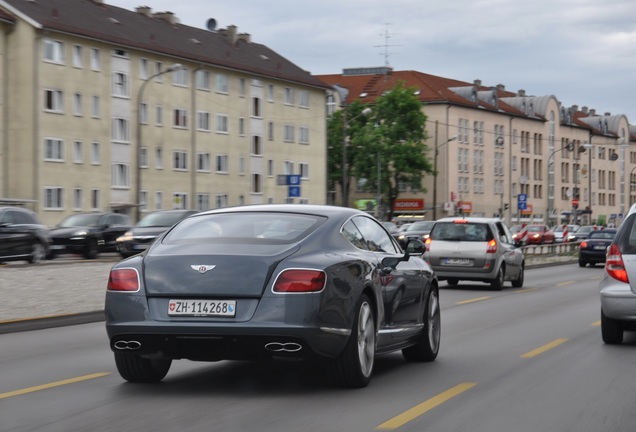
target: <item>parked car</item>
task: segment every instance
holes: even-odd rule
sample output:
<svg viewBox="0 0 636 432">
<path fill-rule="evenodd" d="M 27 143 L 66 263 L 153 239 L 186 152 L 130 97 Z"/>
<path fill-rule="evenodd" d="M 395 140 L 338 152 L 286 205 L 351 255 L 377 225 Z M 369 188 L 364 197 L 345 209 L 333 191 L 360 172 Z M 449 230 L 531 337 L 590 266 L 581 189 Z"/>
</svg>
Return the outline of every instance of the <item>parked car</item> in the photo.
<svg viewBox="0 0 636 432">
<path fill-rule="evenodd" d="M 436 221 L 417 221 L 404 226 L 401 232 L 397 237 L 398 241 L 402 247 L 405 247 L 406 243 L 410 240 L 416 239 L 421 241 L 425 241 L 429 234 L 432 228 Z"/>
<path fill-rule="evenodd" d="M 462 280 L 486 282 L 490 284 L 494 290 L 502 290 L 505 281 L 510 281 L 514 287 L 523 287 L 525 262 L 522 250 L 514 244 L 510 230 L 502 220 L 496 218 L 458 217 L 450 217 L 438 220 L 431 231 L 429 237 L 426 241 L 426 251 L 423 257 L 431 265 L 439 280 L 446 280 L 449 285 L 456 285 Z"/>
<path fill-rule="evenodd" d="M 41 223 L 37 214 L 27 209 L 18 207 L 7 206 L 5 207 L 0 207 L 0 262 L 15 261 L 25 261 L 35 264 L 40 263 L 49 253 L 51 243 L 51 239 L 49 229 Z"/>
<path fill-rule="evenodd" d="M 575 232 L 571 233 L 569 233 L 568 238 L 568 242 L 577 242 L 582 240 L 586 238 L 590 233 L 596 229 L 597 228 L 595 226 L 587 225 L 584 226 L 580 226 Z"/>
<path fill-rule="evenodd" d="M 437 280 L 431 268 L 420 258 L 425 246 L 420 242 L 412 242 L 405 253 L 376 219 L 364 212 L 344 207 L 305 205 L 257 205 L 205 211 L 184 219 L 159 237 L 146 251 L 115 264 L 110 272 L 105 303 L 106 328 L 118 371 L 124 379 L 133 382 L 157 382 L 165 377 L 174 359 L 213 361 L 228 359 L 257 359 L 318 360 L 328 366 L 337 383 L 351 387 L 365 387 L 371 378 L 376 354 L 401 350 L 405 358 L 412 361 L 433 361 L 437 356 L 440 343 L 440 310 Z"/>
<path fill-rule="evenodd" d="M 144 251 L 151 245 L 159 235 L 178 222 L 182 219 L 198 212 L 191 210 L 165 210 L 151 213 L 145 216 L 132 228 L 116 239 L 117 249 L 122 257 L 126 258 Z"/>
<path fill-rule="evenodd" d="M 567 233 L 568 235 L 573 233 L 578 229 L 581 227 L 578 225 L 572 224 L 568 224 L 570 225 L 559 225 L 553 228 L 554 233 L 555 237 L 555 243 L 563 243 L 564 241 L 564 233 L 568 232 Z M 566 226 L 568 230 L 564 230 L 564 226 Z"/>
<path fill-rule="evenodd" d="M 600 289 L 601 309 L 601 325 L 603 341 L 608 344 L 619 344 L 623 342 L 624 331 L 631 331 L 636 330 L 636 204 L 633 204 L 628 212 L 607 251 L 604 275 L 599 285 Z"/>
<path fill-rule="evenodd" d="M 580 267 L 584 267 L 588 264 L 592 265 L 605 263 L 606 259 L 607 249 L 613 240 L 617 230 L 615 229 L 604 229 L 600 230 L 595 230 L 590 233 L 586 239 L 579 244 L 578 261 Z"/>
<path fill-rule="evenodd" d="M 555 234 L 548 226 L 539 224 L 530 224 L 526 226 L 527 234 L 527 244 L 534 244 L 538 245 L 545 244 L 551 244 L 555 242 Z"/>
<path fill-rule="evenodd" d="M 81 254 L 89 259 L 93 259 L 103 252 L 117 252 L 116 239 L 122 235 L 131 228 L 131 221 L 127 215 L 118 213 L 78 213 L 67 217 L 51 230 L 51 235 L 53 242 L 52 249 L 53 255 L 65 253 Z"/>
</svg>

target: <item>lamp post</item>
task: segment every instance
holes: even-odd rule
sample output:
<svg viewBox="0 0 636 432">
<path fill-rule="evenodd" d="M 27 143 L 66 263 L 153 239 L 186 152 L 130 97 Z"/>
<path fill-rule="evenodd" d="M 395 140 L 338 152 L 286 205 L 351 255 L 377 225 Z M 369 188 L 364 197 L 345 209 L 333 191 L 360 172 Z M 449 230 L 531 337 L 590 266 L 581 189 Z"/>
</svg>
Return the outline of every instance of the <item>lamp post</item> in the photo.
<svg viewBox="0 0 636 432">
<path fill-rule="evenodd" d="M 572 151 L 574 150 L 574 142 L 569 142 L 565 146 L 558 149 L 554 151 L 549 155 L 548 162 L 548 197 L 546 220 L 545 224 L 550 226 L 550 218 L 554 204 L 554 167 L 553 169 L 554 160 L 553 159 L 556 153 L 563 151 L 563 150 Z"/>
<path fill-rule="evenodd" d="M 136 164 L 136 174 L 135 195 L 136 209 L 135 213 L 136 221 L 141 220 L 141 204 L 140 200 L 141 190 L 141 160 L 142 138 L 142 116 L 141 105 L 143 102 L 143 94 L 146 87 L 151 81 L 153 79 L 161 75 L 182 69 L 182 65 L 177 63 L 162 71 L 156 73 L 147 78 L 140 86 L 137 96 L 137 116 L 136 151 L 136 156 L 135 160 Z"/>
<path fill-rule="evenodd" d="M 436 132 L 435 141 L 436 141 L 434 151 L 434 156 L 433 179 L 433 220 L 437 220 L 436 208 L 437 210 L 437 163 L 439 151 L 439 148 L 448 143 L 457 139 L 457 136 L 453 136 L 442 143 L 437 145 L 437 138 L 438 136 Z"/>
</svg>

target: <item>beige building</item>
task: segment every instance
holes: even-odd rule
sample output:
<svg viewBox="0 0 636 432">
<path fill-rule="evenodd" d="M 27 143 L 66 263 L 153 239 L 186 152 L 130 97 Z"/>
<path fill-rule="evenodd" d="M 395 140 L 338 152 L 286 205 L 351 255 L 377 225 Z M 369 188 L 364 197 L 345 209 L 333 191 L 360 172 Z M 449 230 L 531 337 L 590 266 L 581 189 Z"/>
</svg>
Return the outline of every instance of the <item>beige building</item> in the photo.
<svg viewBox="0 0 636 432">
<path fill-rule="evenodd" d="M 100 0 L 37 0 L 0 0 L 0 111 L 0 204 L 22 204 L 36 211 L 48 226 L 75 212 L 114 211 L 129 213 L 134 219 L 158 209 L 187 208 L 202 210 L 233 205 L 267 203 L 324 203 L 326 195 L 325 118 L 325 84 L 233 26 L 217 30 L 213 19 L 208 20 L 208 30 L 183 26 L 171 12 L 153 12 L 149 6 L 132 11 L 109 5 Z M 290 187 L 287 175 L 300 182 Z"/>
<path fill-rule="evenodd" d="M 555 95 L 530 96 L 523 90 L 511 93 L 502 85 L 486 86 L 479 80 L 469 83 L 414 71 L 397 71 L 382 67 L 344 70 L 342 74 L 318 76 L 328 85 L 337 84 L 349 91 L 345 104 L 357 99 L 373 105 L 375 99 L 400 81 L 415 91 L 422 103 L 427 122 L 429 156 L 437 168 L 437 176 L 427 175 L 420 190 L 403 189 L 398 204 L 394 209 L 396 214 L 415 215 L 431 220 L 461 212 L 475 216 L 502 215 L 510 223 L 546 223 L 550 226 L 576 220 L 580 223 L 618 225 L 631 204 L 636 202 L 636 128 L 630 125 L 625 115 L 599 114 L 593 109 L 563 106 Z M 351 201 L 365 202 L 375 197 L 377 193 L 357 191 Z"/>
</svg>

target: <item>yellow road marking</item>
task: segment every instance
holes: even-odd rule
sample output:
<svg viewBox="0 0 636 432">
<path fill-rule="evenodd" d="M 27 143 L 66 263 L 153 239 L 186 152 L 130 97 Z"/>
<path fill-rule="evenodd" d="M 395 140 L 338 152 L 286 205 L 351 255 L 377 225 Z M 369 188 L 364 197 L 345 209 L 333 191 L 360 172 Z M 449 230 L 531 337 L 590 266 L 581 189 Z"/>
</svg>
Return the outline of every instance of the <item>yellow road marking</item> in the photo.
<svg viewBox="0 0 636 432">
<path fill-rule="evenodd" d="M 559 338 L 554 341 L 536 349 L 522 355 L 521 358 L 531 358 L 539 355 L 566 342 L 569 339 L 563 338 Z"/>
<path fill-rule="evenodd" d="M 512 292 L 514 293 L 523 293 L 536 291 L 539 289 L 537 288 L 523 288 L 525 289 L 521 289 L 514 291 Z"/>
<path fill-rule="evenodd" d="M 456 303 L 457 305 L 461 305 L 476 302 L 486 300 L 492 298 L 489 296 L 483 296 L 485 297 L 480 297 L 468 300 L 462 301 Z"/>
<path fill-rule="evenodd" d="M 68 379 L 54 382 L 37 386 L 26 388 L 5 393 L 0 393 L 0 399 L 2 399 L 25 394 L 56 387 L 88 380 L 103 377 L 111 374 L 110 372 L 108 373 L 102 372 Z"/>
<path fill-rule="evenodd" d="M 377 430 L 393 430 L 398 428 L 445 402 L 477 385 L 477 383 L 466 382 L 458 385 L 416 406 L 393 418 L 383 423 L 375 428 Z"/>
<path fill-rule="evenodd" d="M 592 322 L 592 326 L 599 326 L 601 325 L 601 321 L 599 320 L 597 321 L 593 323 Z"/>
<path fill-rule="evenodd" d="M 557 286 L 564 286 L 576 283 L 578 281 L 567 281 L 559 283 L 558 282 Z"/>
</svg>

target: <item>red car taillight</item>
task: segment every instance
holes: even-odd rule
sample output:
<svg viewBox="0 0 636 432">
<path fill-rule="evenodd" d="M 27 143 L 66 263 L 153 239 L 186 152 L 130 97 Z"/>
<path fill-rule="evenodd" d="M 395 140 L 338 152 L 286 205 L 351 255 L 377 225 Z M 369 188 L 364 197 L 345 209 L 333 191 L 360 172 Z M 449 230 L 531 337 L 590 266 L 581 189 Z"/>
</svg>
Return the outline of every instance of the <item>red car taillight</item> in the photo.
<svg viewBox="0 0 636 432">
<path fill-rule="evenodd" d="M 296 293 L 317 292 L 322 290 L 325 286 L 326 276 L 324 271 L 303 269 L 296 269 L 292 270 L 286 270 L 281 273 L 277 279 L 273 288 L 273 292 L 286 293 Z"/>
<path fill-rule="evenodd" d="M 107 289 L 111 291 L 125 291 L 130 292 L 139 290 L 139 277 L 138 273 L 135 269 L 128 268 L 124 269 L 119 269 L 111 270 L 109 277 Z"/>
<path fill-rule="evenodd" d="M 580 249 L 586 249 L 588 246 L 587 242 L 585 241 L 584 241 L 579 245 Z"/>
<path fill-rule="evenodd" d="M 489 241 L 487 245 L 487 249 L 486 253 L 488 254 L 493 253 L 493 254 L 497 252 L 497 244 L 496 240 L 493 239 Z"/>
<path fill-rule="evenodd" d="M 607 253 L 605 269 L 608 275 L 617 280 L 625 283 L 629 283 L 629 279 L 627 274 L 619 247 L 614 243 L 612 243 L 609 248 Z"/>
<path fill-rule="evenodd" d="M 427 252 L 430 251 L 430 245 L 432 241 L 432 240 L 429 236 L 424 242 L 425 247 Z"/>
</svg>

